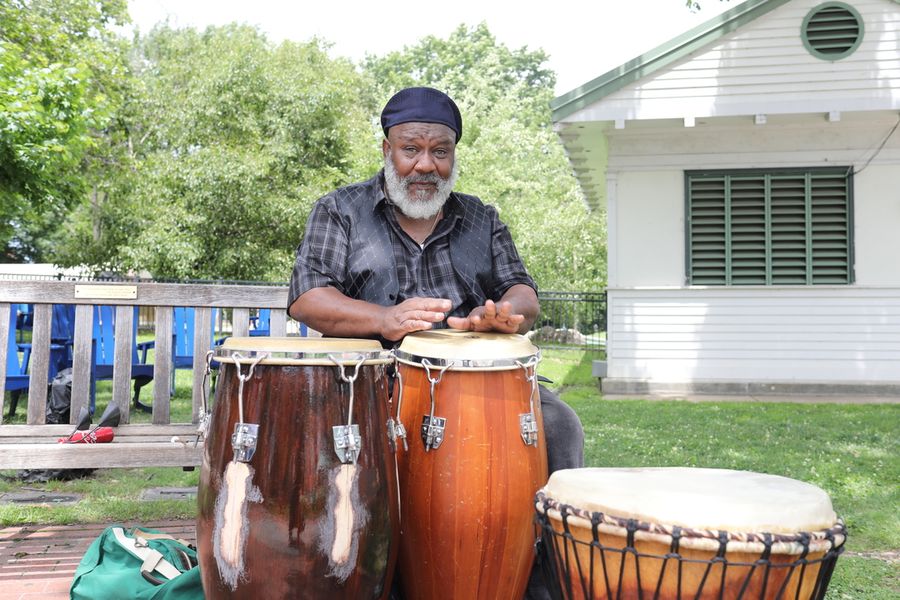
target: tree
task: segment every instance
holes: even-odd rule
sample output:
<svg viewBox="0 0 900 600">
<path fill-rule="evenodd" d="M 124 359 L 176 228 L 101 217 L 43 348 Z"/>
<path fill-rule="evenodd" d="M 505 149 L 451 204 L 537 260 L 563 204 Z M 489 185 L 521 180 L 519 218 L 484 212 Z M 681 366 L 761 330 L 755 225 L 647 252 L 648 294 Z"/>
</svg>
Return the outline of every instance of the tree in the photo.
<svg viewBox="0 0 900 600">
<path fill-rule="evenodd" d="M 122 58 L 123 43 L 113 28 L 128 21 L 125 0 L 9 0 L 0 5 L 0 244 L 3 248 L 3 260 L 40 259 L 47 249 L 43 244 L 69 208 L 83 199 L 86 186 L 86 160 L 96 148 L 99 134 L 109 123 L 121 99 L 120 92 L 126 75 Z"/>
<path fill-rule="evenodd" d="M 416 45 L 383 57 L 368 57 L 364 67 L 375 85 L 380 107 L 396 89 L 411 85 L 428 85 L 448 92 L 459 104 L 463 117 L 463 137 L 457 149 L 460 173 L 458 188 L 496 206 L 510 229 L 526 265 L 541 289 L 572 290 L 595 290 L 605 286 L 605 232 L 602 215 L 588 212 L 558 138 L 552 130 L 549 103 L 553 96 L 554 74 L 543 66 L 547 56 L 541 51 L 511 50 L 498 43 L 484 24 L 470 28 L 461 25 L 445 40 L 427 36 Z"/>
<path fill-rule="evenodd" d="M 693 0 L 685 0 L 686 6 L 692 12 L 697 12 L 701 10 L 701 5 L 699 1 Z M 721 2 L 725 2 L 730 0 L 718 0 Z"/>
<path fill-rule="evenodd" d="M 333 187 L 349 181 L 354 171 L 354 146 L 361 137 L 371 138 L 369 122 L 354 102 L 360 79 L 349 62 L 329 59 L 321 42 L 271 44 L 256 28 L 235 25 L 204 30 L 158 27 L 137 42 L 133 63 L 140 86 L 134 98 L 127 128 L 131 162 L 96 205 L 83 205 L 73 219 L 59 256 L 62 264 L 90 263 L 112 271 L 145 270 L 155 277 L 177 279 L 202 278 L 285 281 L 289 275 L 295 246 L 299 243 L 312 202 Z"/>
</svg>

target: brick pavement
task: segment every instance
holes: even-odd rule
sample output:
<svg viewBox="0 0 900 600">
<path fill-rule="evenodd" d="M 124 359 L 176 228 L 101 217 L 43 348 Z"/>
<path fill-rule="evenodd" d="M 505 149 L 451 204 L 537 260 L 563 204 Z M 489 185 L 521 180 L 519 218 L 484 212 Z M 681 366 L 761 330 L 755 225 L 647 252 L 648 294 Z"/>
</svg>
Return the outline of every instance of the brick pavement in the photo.
<svg viewBox="0 0 900 600">
<path fill-rule="evenodd" d="M 14 526 L 0 529 L 0 600 L 62 600 L 70 598 L 68 592 L 75 570 L 88 546 L 109 524 L 45 525 Z M 126 527 L 143 526 L 164 531 L 176 537 L 194 542 L 196 538 L 195 521 L 169 520 L 143 523 L 123 523 Z"/>
</svg>

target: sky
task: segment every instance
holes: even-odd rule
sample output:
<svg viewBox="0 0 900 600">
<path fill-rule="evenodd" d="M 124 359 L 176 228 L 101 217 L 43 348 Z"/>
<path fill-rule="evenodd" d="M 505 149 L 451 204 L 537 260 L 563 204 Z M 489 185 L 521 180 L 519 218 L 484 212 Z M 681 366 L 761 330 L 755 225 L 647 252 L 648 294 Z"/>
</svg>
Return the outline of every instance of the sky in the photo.
<svg viewBox="0 0 900 600">
<path fill-rule="evenodd" d="M 485 22 L 498 41 L 510 48 L 542 49 L 550 56 L 546 65 L 557 73 L 556 95 L 563 94 L 692 28 L 738 4 L 738 0 L 701 0 L 702 10 L 692 14 L 683 0 L 561 0 L 537 2 L 530 0 L 454 0 L 450 2 L 402 2 L 391 0 L 129 0 L 129 11 L 136 27 L 146 34 L 156 23 L 168 19 L 171 26 L 200 28 L 234 22 L 256 25 L 273 41 L 307 41 L 316 36 L 332 44 L 330 54 L 358 61 L 367 54 L 382 55 L 415 43 L 427 34 L 445 38 L 461 24 L 472 26 Z"/>
</svg>

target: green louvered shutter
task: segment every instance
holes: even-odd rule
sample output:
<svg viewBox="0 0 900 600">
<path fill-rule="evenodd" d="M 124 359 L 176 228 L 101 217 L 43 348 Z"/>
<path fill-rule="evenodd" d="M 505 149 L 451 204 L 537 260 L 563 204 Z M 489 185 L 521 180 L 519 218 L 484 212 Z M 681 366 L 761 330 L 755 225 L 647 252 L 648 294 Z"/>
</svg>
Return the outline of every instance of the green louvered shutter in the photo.
<svg viewBox="0 0 900 600">
<path fill-rule="evenodd" d="M 689 210 L 690 266 L 692 282 L 697 285 L 726 285 L 726 262 L 729 251 L 726 224 L 726 176 L 689 179 Z"/>
<path fill-rule="evenodd" d="M 806 210 L 806 178 L 804 174 L 793 174 L 775 175 L 770 178 L 771 196 L 771 284 L 779 285 L 804 284 L 808 283 L 807 262 L 808 253 L 807 249 Z"/>
<path fill-rule="evenodd" d="M 850 282 L 850 233 L 849 198 L 850 194 L 848 178 L 845 173 L 814 173 L 810 175 L 811 201 L 811 226 L 812 284 L 841 284 Z"/>
<path fill-rule="evenodd" d="M 690 172 L 685 175 L 688 204 L 688 282 L 694 285 L 773 285 L 846 284 L 852 281 L 851 204 L 851 188 L 848 168 L 795 170 L 714 172 Z"/>
<path fill-rule="evenodd" d="M 736 285 L 762 285 L 766 283 L 767 262 L 766 239 L 766 190 L 765 177 L 760 175 L 730 177 L 730 206 L 731 254 L 730 283 Z"/>
</svg>

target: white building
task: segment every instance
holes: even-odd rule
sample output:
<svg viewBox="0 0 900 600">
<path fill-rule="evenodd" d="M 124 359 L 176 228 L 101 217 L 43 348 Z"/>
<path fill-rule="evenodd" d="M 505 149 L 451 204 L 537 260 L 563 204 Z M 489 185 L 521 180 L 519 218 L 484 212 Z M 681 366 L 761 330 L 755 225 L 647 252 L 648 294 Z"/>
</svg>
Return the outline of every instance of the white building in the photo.
<svg viewBox="0 0 900 600">
<path fill-rule="evenodd" d="M 900 5 L 897 0 L 748 0 L 697 28 L 554 100 L 553 118 L 589 204 L 606 207 L 608 222 L 608 373 L 602 384 L 606 393 L 780 393 L 811 392 L 900 394 Z"/>
</svg>

